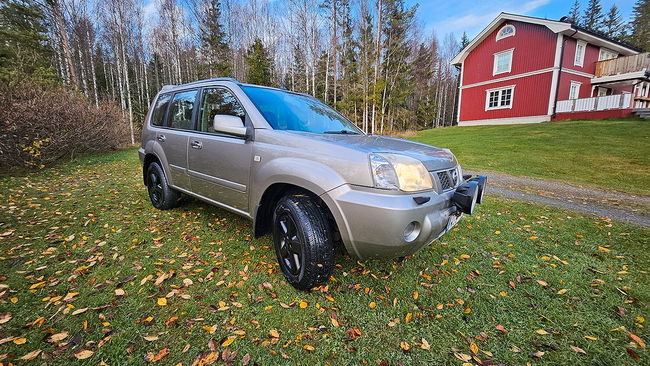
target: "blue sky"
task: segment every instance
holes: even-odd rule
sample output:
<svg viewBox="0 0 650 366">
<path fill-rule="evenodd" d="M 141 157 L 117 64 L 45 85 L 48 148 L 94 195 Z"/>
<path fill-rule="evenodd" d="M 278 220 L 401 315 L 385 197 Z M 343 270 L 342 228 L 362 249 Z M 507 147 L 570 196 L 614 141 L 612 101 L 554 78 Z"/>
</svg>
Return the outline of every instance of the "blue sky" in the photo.
<svg viewBox="0 0 650 366">
<path fill-rule="evenodd" d="M 448 33 L 454 33 L 458 38 L 465 30 L 471 38 L 479 32 L 502 11 L 551 19 L 558 19 L 567 14 L 574 0 L 446 0 L 406 0 L 410 5 L 419 3 L 418 14 L 419 21 L 424 25 L 425 34 L 430 34 L 433 30 L 439 38 Z M 628 21 L 634 4 L 634 0 L 601 0 L 603 12 L 607 12 L 612 4 L 617 4 L 624 18 Z M 581 0 L 583 11 L 588 0 Z"/>
</svg>

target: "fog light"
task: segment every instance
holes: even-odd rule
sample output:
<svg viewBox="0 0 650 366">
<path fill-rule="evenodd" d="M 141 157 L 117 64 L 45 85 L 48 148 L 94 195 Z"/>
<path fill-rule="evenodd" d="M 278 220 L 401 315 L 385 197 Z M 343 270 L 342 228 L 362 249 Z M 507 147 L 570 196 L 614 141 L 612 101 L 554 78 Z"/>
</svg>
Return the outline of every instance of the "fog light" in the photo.
<svg viewBox="0 0 650 366">
<path fill-rule="evenodd" d="M 453 196 L 453 200 L 457 207 L 459 207 L 462 212 L 471 215 L 473 212 L 477 201 L 478 189 L 479 184 L 475 181 L 468 181 L 458 186 Z"/>
<path fill-rule="evenodd" d="M 415 240 L 418 236 L 420 232 L 420 226 L 419 222 L 413 221 L 406 226 L 404 232 L 404 240 L 407 242 L 411 242 Z"/>
</svg>

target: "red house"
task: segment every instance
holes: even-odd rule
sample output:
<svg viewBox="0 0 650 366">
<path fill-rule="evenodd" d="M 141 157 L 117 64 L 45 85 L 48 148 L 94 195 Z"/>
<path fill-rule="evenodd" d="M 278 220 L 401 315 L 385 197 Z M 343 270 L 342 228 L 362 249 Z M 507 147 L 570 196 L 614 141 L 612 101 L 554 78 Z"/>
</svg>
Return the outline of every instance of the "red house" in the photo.
<svg viewBox="0 0 650 366">
<path fill-rule="evenodd" d="M 532 123 L 565 119 L 592 119 L 620 117 L 632 114 L 636 109 L 650 108 L 650 58 L 647 53 L 640 53 L 638 49 L 566 21 L 557 21 L 505 13 L 501 13 L 458 54 L 453 58 L 452 63 L 460 68 L 460 86 L 458 102 L 458 124 L 462 126 L 495 124 Z"/>
</svg>

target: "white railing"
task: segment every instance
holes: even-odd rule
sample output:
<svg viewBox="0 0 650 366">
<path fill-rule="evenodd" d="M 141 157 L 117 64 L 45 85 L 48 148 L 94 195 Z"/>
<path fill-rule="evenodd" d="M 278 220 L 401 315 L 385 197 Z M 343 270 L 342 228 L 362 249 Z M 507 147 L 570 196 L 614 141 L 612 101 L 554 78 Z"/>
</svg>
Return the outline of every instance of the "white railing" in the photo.
<svg viewBox="0 0 650 366">
<path fill-rule="evenodd" d="M 565 100 L 557 102 L 556 111 L 558 113 L 574 112 L 593 111 L 598 111 L 616 109 L 624 109 L 631 108 L 632 97 L 632 93 L 621 94 L 575 99 Z"/>
</svg>

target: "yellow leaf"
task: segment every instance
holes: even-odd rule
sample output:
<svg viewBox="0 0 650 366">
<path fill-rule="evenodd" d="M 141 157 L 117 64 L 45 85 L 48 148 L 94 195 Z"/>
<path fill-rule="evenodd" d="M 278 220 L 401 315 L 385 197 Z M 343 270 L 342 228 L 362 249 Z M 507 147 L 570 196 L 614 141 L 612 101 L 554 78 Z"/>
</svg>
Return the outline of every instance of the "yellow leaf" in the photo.
<svg viewBox="0 0 650 366">
<path fill-rule="evenodd" d="M 479 350 L 479 349 L 475 342 L 471 342 L 470 345 L 470 350 L 473 352 L 471 353 L 477 354 Z"/>
<path fill-rule="evenodd" d="M 277 330 L 273 329 L 272 328 L 269 332 L 269 335 L 273 338 L 279 338 L 280 336 L 279 332 Z"/>
<path fill-rule="evenodd" d="M 639 323 L 643 323 L 645 320 L 646 319 L 642 316 L 637 316 L 635 319 L 635 321 Z"/>
<path fill-rule="evenodd" d="M 419 297 L 419 293 L 416 291 L 414 291 L 412 295 L 413 300 L 414 299 L 418 299 Z"/>
<path fill-rule="evenodd" d="M 15 338 L 12 342 L 18 345 L 21 345 L 26 343 L 27 341 L 27 339 L 23 337 L 18 337 L 20 338 Z"/>
<path fill-rule="evenodd" d="M 411 345 L 408 343 L 404 341 L 401 341 L 400 344 L 401 349 L 405 351 L 409 351 L 411 349 Z"/>
<path fill-rule="evenodd" d="M 90 357 L 94 354 L 94 351 L 88 350 L 83 350 L 83 349 L 74 353 L 75 358 L 80 359 L 86 359 Z"/>
<path fill-rule="evenodd" d="M 605 247 L 599 246 L 598 245 L 598 250 L 604 252 L 609 252 L 612 250 L 610 249 Z"/>
<path fill-rule="evenodd" d="M 411 314 L 413 313 L 407 313 L 407 315 L 405 317 L 405 322 L 408 323 L 411 321 L 413 315 Z"/>
<path fill-rule="evenodd" d="M 471 307 L 470 309 L 469 307 L 465 309 L 464 312 L 466 314 L 472 313 L 471 312 Z"/>
<path fill-rule="evenodd" d="M 308 351 L 313 351 L 316 349 L 313 346 L 309 345 L 304 345 L 303 348 L 304 349 Z"/>
<path fill-rule="evenodd" d="M 205 325 L 201 328 L 203 329 L 209 332 L 209 333 L 213 333 L 215 332 L 215 328 L 210 326 Z"/>
<path fill-rule="evenodd" d="M 566 293 L 568 290 L 569 289 L 560 289 L 557 293 L 557 294 L 561 295 Z"/>
<path fill-rule="evenodd" d="M 226 347 L 233 343 L 235 341 L 236 337 L 228 337 L 221 345 L 224 347 Z"/>
<path fill-rule="evenodd" d="M 269 305 L 265 307 L 264 310 L 267 311 L 273 308 L 273 305 Z"/>
<path fill-rule="evenodd" d="M 154 335 L 152 336 L 144 336 L 143 338 L 147 341 L 152 342 L 158 340 L 159 337 Z"/>
<path fill-rule="evenodd" d="M 532 236 L 528 238 L 531 240 L 537 240 L 538 238 L 538 236 Z"/>
<path fill-rule="evenodd" d="M 549 333 L 543 329 L 539 329 L 535 331 L 537 334 L 544 335 L 548 335 Z"/>
<path fill-rule="evenodd" d="M 599 338 L 592 336 L 584 336 L 584 338 L 591 340 L 596 340 Z"/>
<path fill-rule="evenodd" d="M 18 298 L 16 297 L 12 297 L 10 300 L 11 302 L 15 304 L 16 303 L 18 302 Z"/>
<path fill-rule="evenodd" d="M 373 301 L 369 303 L 369 307 L 372 309 L 374 309 L 376 306 L 376 302 Z"/>
<path fill-rule="evenodd" d="M 41 282 L 36 283 L 30 286 L 30 289 L 34 289 L 44 287 L 45 285 L 45 281 L 41 281 Z"/>
<path fill-rule="evenodd" d="M 539 285 L 544 286 L 544 287 L 548 285 L 549 284 L 545 281 L 541 280 L 536 280 L 536 281 Z"/>
<path fill-rule="evenodd" d="M 508 296 L 507 292 L 505 291 L 501 291 L 499 292 L 500 296 L 504 297 Z"/>
<path fill-rule="evenodd" d="M 459 256 L 463 259 L 467 259 L 471 258 L 471 256 L 466 254 L 462 254 Z"/>
<path fill-rule="evenodd" d="M 308 303 L 304 301 L 302 301 L 299 303 L 299 307 L 303 309 L 307 307 L 308 305 Z"/>
<path fill-rule="evenodd" d="M 115 290 L 115 295 L 118 296 L 123 296 L 125 295 L 125 291 L 123 289 L 119 288 Z"/>
<path fill-rule="evenodd" d="M 166 306 L 167 304 L 167 299 L 165 298 L 158 298 L 157 300 L 157 304 L 160 306 Z"/>
<path fill-rule="evenodd" d="M 335 327 L 339 327 L 340 325 L 337 319 L 336 319 L 332 317 L 331 320 L 332 325 Z"/>
</svg>

